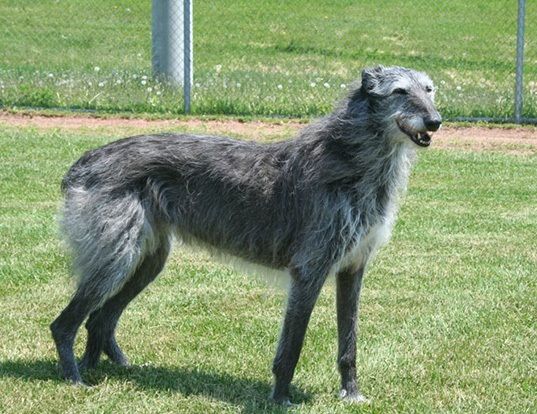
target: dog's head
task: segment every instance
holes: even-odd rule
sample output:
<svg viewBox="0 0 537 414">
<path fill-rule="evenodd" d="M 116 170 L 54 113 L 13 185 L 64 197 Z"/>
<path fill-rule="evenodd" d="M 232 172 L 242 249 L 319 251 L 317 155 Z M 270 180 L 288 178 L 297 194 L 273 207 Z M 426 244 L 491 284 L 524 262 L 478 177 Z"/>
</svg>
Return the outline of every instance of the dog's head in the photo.
<svg viewBox="0 0 537 414">
<path fill-rule="evenodd" d="M 361 95 L 366 97 L 372 116 L 388 130 L 392 132 L 392 136 L 399 140 L 410 138 L 417 146 L 426 147 L 431 143 L 431 132 L 437 131 L 441 127 L 442 119 L 434 104 L 435 88 L 430 78 L 424 73 L 400 67 L 386 67 L 379 66 L 363 70 L 360 91 Z"/>
</svg>

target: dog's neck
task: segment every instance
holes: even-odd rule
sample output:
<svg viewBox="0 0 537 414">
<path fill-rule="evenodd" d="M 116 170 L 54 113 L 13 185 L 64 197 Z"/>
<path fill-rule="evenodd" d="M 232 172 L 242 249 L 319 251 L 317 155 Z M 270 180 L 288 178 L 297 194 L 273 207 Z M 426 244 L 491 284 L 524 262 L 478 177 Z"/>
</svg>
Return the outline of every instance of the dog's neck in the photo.
<svg viewBox="0 0 537 414">
<path fill-rule="evenodd" d="M 374 125 L 366 118 L 362 119 L 350 118 L 336 113 L 323 123 L 324 129 L 316 128 L 315 124 L 310 128 L 306 129 L 301 137 L 311 137 L 309 146 L 312 159 L 323 157 L 323 163 L 315 163 L 324 167 L 315 174 L 320 181 L 334 186 L 343 185 L 347 188 L 354 185 L 359 187 L 368 186 L 390 186 L 390 182 L 398 188 L 404 189 L 411 165 L 416 156 L 416 149 L 413 143 L 393 135 L 398 132 L 392 127 Z M 332 133 L 337 130 L 337 134 Z"/>
<path fill-rule="evenodd" d="M 325 125 L 322 129 L 314 125 L 306 129 L 298 139 L 309 139 L 308 157 L 317 169 L 308 171 L 307 175 L 316 183 L 323 183 L 332 191 L 346 194 L 352 199 L 348 201 L 360 211 L 373 209 L 380 212 L 395 208 L 400 195 L 405 192 L 412 163 L 415 158 L 416 150 L 413 143 L 395 139 L 390 134 L 398 133 L 389 128 L 382 129 L 369 123 L 367 119 L 350 119 L 334 114 L 318 125 Z M 322 162 L 316 162 L 317 158 L 322 158 Z M 377 134 L 373 131 L 384 131 Z"/>
</svg>

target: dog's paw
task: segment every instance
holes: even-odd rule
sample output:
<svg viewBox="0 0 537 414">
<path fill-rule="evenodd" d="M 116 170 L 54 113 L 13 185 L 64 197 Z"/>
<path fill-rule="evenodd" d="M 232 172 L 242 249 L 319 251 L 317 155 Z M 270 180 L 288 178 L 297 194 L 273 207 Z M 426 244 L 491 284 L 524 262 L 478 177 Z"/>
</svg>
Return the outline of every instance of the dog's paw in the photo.
<svg viewBox="0 0 537 414">
<path fill-rule="evenodd" d="M 370 400 L 358 392 L 353 392 L 349 393 L 346 389 L 342 389 L 339 394 L 340 399 L 341 399 L 350 403 L 357 404 L 369 404 Z"/>
<path fill-rule="evenodd" d="M 270 402 L 280 407 L 287 409 L 291 408 L 298 407 L 298 404 L 292 403 L 289 398 L 274 400 L 276 399 L 270 398 Z"/>
<path fill-rule="evenodd" d="M 272 403 L 280 406 L 286 408 L 296 407 L 298 405 L 291 402 L 289 396 L 287 395 L 275 395 L 273 391 L 269 397 L 269 399 Z"/>
<path fill-rule="evenodd" d="M 91 385 L 90 385 L 85 382 L 81 380 L 80 381 L 72 382 L 74 381 L 69 381 L 71 385 L 77 388 L 84 389 L 88 389 L 92 388 Z"/>
<path fill-rule="evenodd" d="M 269 398 L 270 401 L 274 404 L 284 407 L 291 407 L 295 405 L 296 404 L 291 403 L 290 399 L 287 397 L 277 397 L 275 398 L 272 394 Z"/>
</svg>

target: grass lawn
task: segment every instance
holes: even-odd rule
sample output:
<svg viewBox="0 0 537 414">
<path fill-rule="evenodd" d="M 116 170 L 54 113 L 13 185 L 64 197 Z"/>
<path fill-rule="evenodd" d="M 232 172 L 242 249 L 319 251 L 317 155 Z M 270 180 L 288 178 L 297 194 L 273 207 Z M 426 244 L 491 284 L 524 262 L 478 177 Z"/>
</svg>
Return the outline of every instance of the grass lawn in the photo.
<svg viewBox="0 0 537 414">
<path fill-rule="evenodd" d="M 512 116 L 513 106 L 517 2 L 492 0 L 427 2 L 423 0 L 379 1 L 310 1 L 221 0 L 217 2 L 200 1 L 194 3 L 194 44 L 195 68 L 192 111 L 196 114 L 303 116 L 329 112 L 333 102 L 359 74 L 362 67 L 375 64 L 402 65 L 428 71 L 437 84 L 440 108 L 446 119 L 458 116 Z M 168 113 L 183 113 L 182 95 L 151 79 L 150 1 L 92 0 L 89 10 L 85 1 L 12 0 L 0 3 L 0 52 L 0 106 L 64 107 L 116 112 L 121 111 Z M 537 117 L 537 55 L 534 47 L 537 43 L 537 2 L 527 2 L 527 12 L 524 111 L 526 117 Z"/>
<path fill-rule="evenodd" d="M 361 309 L 358 368 L 363 391 L 373 402 L 368 406 L 350 406 L 337 400 L 336 337 L 334 286 L 328 283 L 314 312 L 294 383 L 295 400 L 302 402 L 292 413 L 428 413 L 432 412 L 473 413 L 533 413 L 537 411 L 537 281 L 535 274 L 537 262 L 536 157 L 432 149 L 421 152 L 390 244 L 377 257 L 366 278 Z M 48 325 L 67 302 L 72 289 L 67 256 L 57 240 L 55 216 L 60 197 L 59 181 L 66 168 L 85 150 L 110 140 L 117 131 L 45 131 L 29 128 L 3 128 L 0 135 L 0 412 L 5 413 L 123 413 L 284 412 L 266 403 L 271 383 L 270 367 L 276 345 L 286 292 L 257 279 L 231 270 L 201 253 L 176 250 L 163 275 L 128 308 L 118 330 L 118 339 L 134 366 L 119 369 L 106 361 L 84 376 L 93 386 L 87 389 L 72 387 L 60 381 Z M 84 329 L 76 345 L 77 355 L 83 351 Z"/>
</svg>

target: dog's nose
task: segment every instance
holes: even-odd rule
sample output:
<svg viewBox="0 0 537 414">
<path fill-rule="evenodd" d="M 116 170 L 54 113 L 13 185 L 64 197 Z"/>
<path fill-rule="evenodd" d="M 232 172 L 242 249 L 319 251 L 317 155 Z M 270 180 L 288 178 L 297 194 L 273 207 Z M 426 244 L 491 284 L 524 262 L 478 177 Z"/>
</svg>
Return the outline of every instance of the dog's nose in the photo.
<svg viewBox="0 0 537 414">
<path fill-rule="evenodd" d="M 424 119 L 424 123 L 428 131 L 437 131 L 440 127 L 442 122 L 441 118 L 437 118 L 436 117 L 432 118 L 428 118 Z"/>
</svg>

